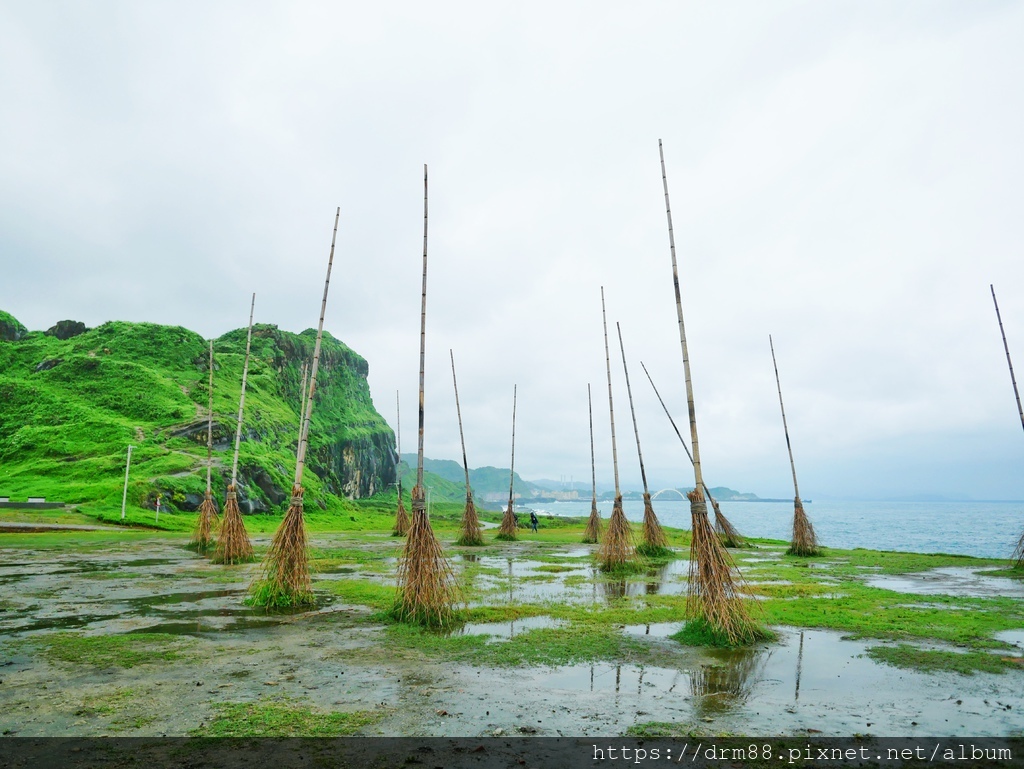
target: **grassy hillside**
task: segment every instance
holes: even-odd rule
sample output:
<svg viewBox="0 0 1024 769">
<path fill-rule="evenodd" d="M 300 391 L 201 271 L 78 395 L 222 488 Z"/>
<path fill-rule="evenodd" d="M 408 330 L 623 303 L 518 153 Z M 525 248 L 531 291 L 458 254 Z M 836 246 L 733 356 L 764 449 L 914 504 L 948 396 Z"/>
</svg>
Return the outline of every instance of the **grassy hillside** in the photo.
<svg viewBox="0 0 1024 769">
<path fill-rule="evenodd" d="M 0 340 L 0 495 L 18 499 L 35 496 L 81 505 L 82 512 L 103 518 L 119 515 L 127 445 L 134 445 L 128 496 L 132 508 L 151 507 L 158 493 L 174 508 L 188 510 L 205 489 L 206 427 L 208 388 L 207 340 L 180 326 L 111 322 L 64 340 L 43 332 L 28 332 L 16 341 Z M 366 379 L 367 361 L 325 332 L 310 442 L 309 470 L 304 477 L 308 507 L 338 508 L 338 497 L 367 497 L 394 482 L 394 433 L 374 410 Z M 239 466 L 244 495 L 255 509 L 279 509 L 291 486 L 298 429 L 302 362 L 311 359 L 316 334 L 311 330 L 296 335 L 265 324 L 254 328 Z M 236 329 L 214 341 L 214 487 L 222 499 L 230 468 L 245 347 L 245 329 Z M 8 327 L 18 322 L 4 313 Z"/>
</svg>

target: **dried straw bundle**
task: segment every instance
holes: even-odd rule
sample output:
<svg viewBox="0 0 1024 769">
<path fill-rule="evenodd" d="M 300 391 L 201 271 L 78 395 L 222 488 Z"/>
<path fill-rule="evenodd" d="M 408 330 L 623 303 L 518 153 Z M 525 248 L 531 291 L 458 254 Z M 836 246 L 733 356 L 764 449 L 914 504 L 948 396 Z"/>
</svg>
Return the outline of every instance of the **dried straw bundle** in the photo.
<svg viewBox="0 0 1024 769">
<path fill-rule="evenodd" d="M 410 527 L 410 519 L 403 502 L 401 488 L 399 483 L 398 501 L 398 505 L 396 513 L 395 525 L 391 536 L 399 537 L 406 536 Z"/>
<path fill-rule="evenodd" d="M 714 527 L 716 532 L 721 540 L 723 545 L 728 548 L 743 548 L 749 546 L 747 542 L 733 526 L 723 514 L 717 501 L 712 498 L 707 494 L 713 505 L 715 517 L 715 522 Z"/>
<path fill-rule="evenodd" d="M 649 558 L 672 556 L 672 552 L 668 546 L 667 537 L 654 512 L 650 494 L 645 492 L 643 496 L 645 506 L 642 527 L 642 542 L 637 549 L 641 554 Z"/>
<path fill-rule="evenodd" d="M 484 540 L 481 531 L 481 526 L 471 493 L 467 493 L 465 508 L 461 524 L 460 535 L 454 544 L 466 546 L 480 546 L 484 544 Z"/>
<path fill-rule="evenodd" d="M 636 548 L 634 544 L 633 533 L 628 521 L 624 514 L 621 495 L 616 495 L 608 527 L 597 554 L 597 558 L 600 568 L 605 571 L 621 570 L 635 566 L 635 560 Z"/>
<path fill-rule="evenodd" d="M 289 507 L 285 517 L 275 534 L 266 556 L 261 566 L 261 575 L 250 588 L 250 603 L 268 607 L 310 606 L 315 604 L 307 554 L 307 539 L 303 516 L 303 487 L 295 485 L 293 489 Z"/>
<path fill-rule="evenodd" d="M 188 548 L 200 553 L 206 553 L 214 547 L 214 538 L 213 533 L 219 521 L 219 516 L 216 504 L 209 489 L 200 505 L 197 523 L 189 543 Z"/>
<path fill-rule="evenodd" d="M 232 485 L 227 488 L 226 500 L 215 550 L 211 560 L 215 563 L 224 564 L 236 564 L 250 562 L 255 559 L 252 544 L 244 526 L 237 501 L 236 488 Z"/>
<path fill-rule="evenodd" d="M 1015 562 L 1012 568 L 1019 569 L 1024 569 L 1024 534 L 1022 534 L 1016 546 L 1011 559 Z"/>
<path fill-rule="evenodd" d="M 584 534 L 583 543 L 591 544 L 599 542 L 601 538 L 603 529 L 600 514 L 597 507 L 596 498 L 592 498 L 592 506 Z"/>
<path fill-rule="evenodd" d="M 734 575 L 732 561 L 713 530 L 707 515 L 707 507 L 702 491 L 696 489 L 688 493 L 691 506 L 692 531 L 687 602 L 686 606 L 688 635 L 697 634 L 718 645 L 736 646 L 749 643 L 770 636 L 751 616 L 746 602 L 741 594 L 742 579 L 738 574 Z"/>
<path fill-rule="evenodd" d="M 820 554 L 821 550 L 811 523 L 806 515 L 800 498 L 796 496 L 791 546 L 786 552 L 791 555 L 806 556 L 815 556 Z"/>
<path fill-rule="evenodd" d="M 510 497 L 508 505 L 505 511 L 499 528 L 495 538 L 499 540 L 508 541 L 517 541 L 517 524 L 513 510 L 513 499 Z"/>
<path fill-rule="evenodd" d="M 430 524 L 425 509 L 424 491 L 418 484 L 412 491 L 412 521 L 398 566 L 397 580 L 399 587 L 392 613 L 396 619 L 432 627 L 449 627 L 457 621 L 453 606 L 460 599 L 459 590 L 452 569 Z"/>
</svg>

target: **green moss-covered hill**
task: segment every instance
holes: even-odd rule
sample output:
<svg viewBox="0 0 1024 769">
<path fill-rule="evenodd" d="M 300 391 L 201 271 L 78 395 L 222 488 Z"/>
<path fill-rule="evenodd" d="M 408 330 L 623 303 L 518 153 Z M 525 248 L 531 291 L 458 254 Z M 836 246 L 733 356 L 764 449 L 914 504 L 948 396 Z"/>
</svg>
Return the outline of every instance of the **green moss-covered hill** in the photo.
<svg viewBox="0 0 1024 769">
<path fill-rule="evenodd" d="M 183 511 L 195 510 L 205 489 L 208 385 L 208 342 L 189 329 L 144 323 L 110 322 L 91 330 L 66 320 L 45 332 L 29 332 L 9 314 L 0 312 L 7 333 L 0 338 L 0 495 L 21 501 L 32 495 L 81 506 L 82 511 L 107 519 L 120 514 L 127 445 L 133 444 L 129 505 L 151 507 L 160 493 L 164 504 Z M 373 406 L 367 381 L 367 362 L 325 331 L 304 482 L 307 504 L 329 509 L 342 497 L 362 498 L 383 490 L 395 480 L 394 434 Z M 293 481 L 298 430 L 302 362 L 311 360 L 316 332 L 290 333 L 268 324 L 254 326 L 239 466 L 243 512 L 282 509 Z M 247 330 L 238 328 L 214 341 L 214 487 L 221 500 L 229 478 Z"/>
</svg>

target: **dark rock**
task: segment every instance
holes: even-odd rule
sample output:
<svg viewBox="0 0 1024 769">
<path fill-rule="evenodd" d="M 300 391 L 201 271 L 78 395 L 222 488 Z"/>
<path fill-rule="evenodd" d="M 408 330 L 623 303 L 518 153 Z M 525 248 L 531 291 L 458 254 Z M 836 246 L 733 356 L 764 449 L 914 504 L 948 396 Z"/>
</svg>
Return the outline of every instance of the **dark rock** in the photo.
<svg viewBox="0 0 1024 769">
<path fill-rule="evenodd" d="M 247 473 L 250 480 L 253 483 L 263 492 L 271 503 L 275 505 L 279 505 L 287 499 L 287 495 L 284 490 L 277 485 L 266 470 L 262 468 L 250 468 Z"/>
<path fill-rule="evenodd" d="M 72 320 L 61 320 L 43 333 L 49 336 L 53 336 L 60 340 L 66 340 L 86 332 L 88 330 L 84 323 Z"/>
<path fill-rule="evenodd" d="M 239 494 L 238 503 L 240 512 L 244 515 L 256 514 L 266 512 L 268 508 L 264 502 L 257 497 L 243 498 Z"/>
<path fill-rule="evenodd" d="M 187 493 L 181 500 L 176 502 L 176 507 L 183 512 L 197 512 L 205 496 L 194 493 Z"/>
<path fill-rule="evenodd" d="M 26 328 L 17 320 L 8 314 L 0 312 L 0 341 L 17 341 L 21 339 L 28 333 Z"/>
<path fill-rule="evenodd" d="M 58 358 L 56 359 L 47 359 L 38 364 L 35 368 L 35 372 L 47 371 L 54 368 L 58 365 L 63 362 L 63 359 Z"/>
</svg>

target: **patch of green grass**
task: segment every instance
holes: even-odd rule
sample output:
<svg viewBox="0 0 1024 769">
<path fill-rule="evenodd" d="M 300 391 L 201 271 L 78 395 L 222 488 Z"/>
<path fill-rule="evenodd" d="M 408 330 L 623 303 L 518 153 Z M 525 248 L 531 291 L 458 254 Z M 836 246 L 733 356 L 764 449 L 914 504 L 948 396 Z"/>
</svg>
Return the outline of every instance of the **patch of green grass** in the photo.
<svg viewBox="0 0 1024 769">
<path fill-rule="evenodd" d="M 368 606 L 382 612 L 387 612 L 394 604 L 396 589 L 392 586 L 382 585 L 378 583 L 359 579 L 334 579 L 317 582 L 318 588 L 323 588 L 331 593 L 340 597 L 347 603 Z"/>
<path fill-rule="evenodd" d="M 271 702 L 219 703 L 214 705 L 215 715 L 210 722 L 191 732 L 191 736 L 212 737 L 337 737 L 358 734 L 362 729 L 379 721 L 386 715 L 386 711 L 322 711 L 288 700 L 280 700 Z"/>
<path fill-rule="evenodd" d="M 754 621 L 750 622 L 747 626 L 741 629 L 738 640 L 734 642 L 702 618 L 688 620 L 681 630 L 671 636 L 671 638 L 687 646 L 702 646 L 720 648 L 731 648 L 751 645 L 756 643 L 776 640 L 777 636 L 774 632 L 765 626 Z"/>
<path fill-rule="evenodd" d="M 128 668 L 141 664 L 175 661 L 182 658 L 187 650 L 195 645 L 195 640 L 164 633 L 143 633 L 97 636 L 85 636 L 73 633 L 57 633 L 43 637 L 38 642 L 43 656 L 49 660 L 103 668 L 117 667 Z"/>
<path fill-rule="evenodd" d="M 965 675 L 972 675 L 977 672 L 1001 674 L 1009 670 L 1020 670 L 1024 664 L 1024 659 L 1017 657 L 1004 657 L 985 652 L 960 652 L 921 649 L 907 644 L 900 644 L 896 646 L 881 646 L 869 647 L 866 651 L 867 656 L 876 661 L 896 667 L 928 672 L 949 671 Z"/>
</svg>

